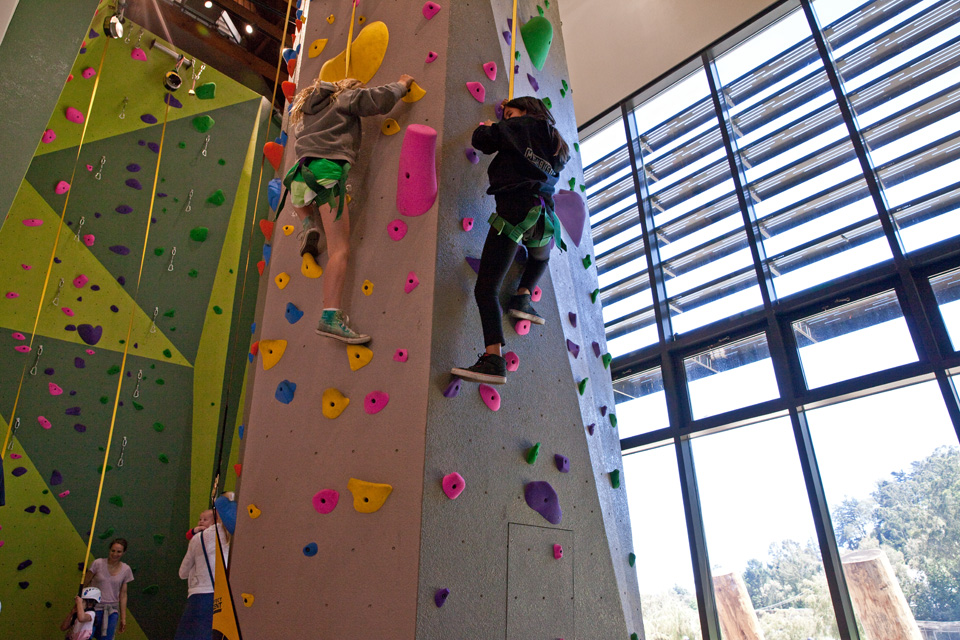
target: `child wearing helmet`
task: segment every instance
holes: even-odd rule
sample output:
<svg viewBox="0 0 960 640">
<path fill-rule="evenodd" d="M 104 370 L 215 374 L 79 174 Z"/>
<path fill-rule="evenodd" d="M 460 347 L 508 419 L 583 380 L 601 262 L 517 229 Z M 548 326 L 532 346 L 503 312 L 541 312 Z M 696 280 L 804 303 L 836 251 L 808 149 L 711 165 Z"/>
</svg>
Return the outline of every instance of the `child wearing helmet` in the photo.
<svg viewBox="0 0 960 640">
<path fill-rule="evenodd" d="M 67 640 L 87 640 L 92 636 L 94 624 L 94 609 L 101 599 L 101 591 L 95 587 L 87 587 L 82 590 L 81 594 L 75 598 L 75 605 L 69 616 L 64 620 L 60 627 L 60 631 L 69 631 L 69 635 L 66 636 Z"/>
</svg>

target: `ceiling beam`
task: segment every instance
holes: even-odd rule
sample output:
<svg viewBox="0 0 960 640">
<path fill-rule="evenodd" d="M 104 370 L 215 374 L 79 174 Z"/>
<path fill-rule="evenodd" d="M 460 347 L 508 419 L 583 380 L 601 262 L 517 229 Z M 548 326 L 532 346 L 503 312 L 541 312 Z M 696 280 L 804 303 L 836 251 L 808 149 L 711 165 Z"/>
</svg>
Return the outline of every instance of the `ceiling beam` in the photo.
<svg viewBox="0 0 960 640">
<path fill-rule="evenodd" d="M 264 33 L 270 36 L 275 40 L 282 43 L 283 35 L 282 25 L 283 21 L 283 16 L 278 16 L 277 20 L 280 24 L 280 26 L 233 0 L 214 0 L 216 4 L 220 6 L 227 11 L 235 14 L 252 25 L 258 28 Z M 293 32 L 289 28 L 288 33 Z"/>
</svg>

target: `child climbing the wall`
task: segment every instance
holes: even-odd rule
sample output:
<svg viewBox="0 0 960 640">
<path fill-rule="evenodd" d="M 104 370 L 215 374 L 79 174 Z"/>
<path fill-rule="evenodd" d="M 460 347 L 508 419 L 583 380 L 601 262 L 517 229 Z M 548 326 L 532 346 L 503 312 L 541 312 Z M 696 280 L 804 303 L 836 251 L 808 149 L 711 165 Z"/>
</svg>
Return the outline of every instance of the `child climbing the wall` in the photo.
<svg viewBox="0 0 960 640">
<path fill-rule="evenodd" d="M 504 344 L 499 297 L 501 285 L 521 242 L 527 247 L 528 257 L 517 288 L 508 305 L 509 316 L 543 325 L 545 321 L 531 305 L 531 293 L 548 265 L 551 239 L 563 250 L 565 246 L 561 238 L 560 225 L 554 212 L 553 193 L 561 170 L 569 158 L 568 146 L 556 128 L 556 121 L 541 99 L 524 96 L 503 103 L 503 120 L 499 123 L 485 122 L 474 131 L 472 141 L 473 147 L 485 154 L 496 154 L 488 169 L 489 186 L 487 193 L 495 196 L 496 212 L 489 217 L 490 227 L 482 252 L 475 291 L 484 337 L 485 351 L 473 366 L 466 368 L 453 368 L 451 373 L 465 379 L 495 384 L 506 383 L 506 366 L 500 350 Z"/>
<path fill-rule="evenodd" d="M 316 259 L 320 253 L 321 227 L 326 238 L 328 257 L 323 284 L 323 310 L 316 333 L 351 344 L 363 344 L 370 341 L 370 336 L 359 333 L 348 325 L 348 319 L 342 308 L 342 295 L 349 256 L 349 215 L 346 200 L 346 182 L 350 168 L 355 162 L 361 143 L 361 117 L 388 113 L 408 91 L 414 79 L 404 73 L 397 82 L 367 89 L 356 79 L 349 78 L 333 83 L 324 82 L 319 79 L 296 96 L 291 109 L 290 122 L 297 138 L 295 146 L 298 162 L 286 175 L 284 183 L 291 195 L 296 214 L 302 223 L 300 253 L 304 260 Z"/>
<path fill-rule="evenodd" d="M 93 635 L 94 619 L 94 608 L 100 602 L 101 596 L 100 589 L 93 587 L 87 587 L 82 590 L 81 595 L 75 598 L 75 605 L 69 616 L 61 623 L 60 630 L 68 633 L 65 640 L 88 640 Z"/>
</svg>

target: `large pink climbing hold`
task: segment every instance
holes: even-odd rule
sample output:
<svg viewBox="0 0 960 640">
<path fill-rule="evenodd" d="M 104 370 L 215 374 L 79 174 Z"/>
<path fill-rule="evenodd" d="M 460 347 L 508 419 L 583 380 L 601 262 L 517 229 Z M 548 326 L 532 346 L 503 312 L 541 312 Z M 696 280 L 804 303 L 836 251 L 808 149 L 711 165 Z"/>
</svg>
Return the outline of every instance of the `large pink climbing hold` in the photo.
<svg viewBox="0 0 960 640">
<path fill-rule="evenodd" d="M 403 239 L 408 231 L 408 227 L 405 222 L 400 219 L 395 219 L 388 224 L 388 236 L 394 241 L 399 241 Z"/>
<path fill-rule="evenodd" d="M 441 9 L 440 5 L 432 1 L 428 1 L 423 5 L 422 12 L 424 17 L 428 20 L 432 19 Z"/>
<path fill-rule="evenodd" d="M 408 361 L 408 353 L 406 349 L 397 349 L 393 357 L 394 361 L 403 363 Z"/>
<path fill-rule="evenodd" d="M 366 396 L 364 402 L 364 409 L 367 414 L 372 415 L 377 413 L 386 407 L 389 401 L 389 395 L 381 391 L 373 391 Z"/>
<path fill-rule="evenodd" d="M 504 359 L 506 363 L 506 368 L 508 372 L 514 372 L 518 370 L 520 362 L 519 357 L 515 352 L 510 351 L 504 354 Z"/>
<path fill-rule="evenodd" d="M 95 243 L 95 236 L 92 234 L 85 234 L 82 239 L 84 245 L 88 247 L 92 247 Z"/>
<path fill-rule="evenodd" d="M 43 143 L 48 144 L 52 142 L 56 139 L 56 133 L 51 129 L 47 129 L 43 134 L 41 140 Z"/>
<path fill-rule="evenodd" d="M 485 89 L 481 83 L 473 81 L 465 83 L 470 93 L 478 102 L 483 103 L 485 100 Z"/>
<path fill-rule="evenodd" d="M 28 345 L 19 345 L 13 348 L 18 352 L 23 353 L 29 353 L 31 349 L 32 348 Z"/>
<path fill-rule="evenodd" d="M 448 498 L 452 500 L 456 499 L 461 494 L 465 487 L 465 481 L 459 473 L 453 472 L 443 477 L 442 482 L 442 487 L 443 491 Z"/>
<path fill-rule="evenodd" d="M 542 297 L 542 290 L 539 286 L 535 286 L 531 294 L 531 302 L 539 302 Z"/>
<path fill-rule="evenodd" d="M 315 494 L 312 499 L 313 506 L 318 513 L 323 514 L 327 514 L 333 511 L 337 506 L 339 498 L 339 494 L 336 490 L 330 489 L 324 489 Z"/>
<path fill-rule="evenodd" d="M 491 411 L 499 411 L 501 404 L 501 399 L 499 393 L 491 386 L 484 384 L 479 384 L 479 392 L 482 400 Z"/>
<path fill-rule="evenodd" d="M 63 394 L 63 389 L 55 383 L 50 382 L 52 383 L 48 383 L 48 388 L 50 394 L 55 396 Z"/>
<path fill-rule="evenodd" d="M 492 61 L 484 64 L 483 69 L 487 76 L 491 81 L 495 81 L 497 76 L 497 67 L 496 62 Z"/>
<path fill-rule="evenodd" d="M 82 112 L 77 109 L 73 107 L 67 107 L 65 111 L 65 115 L 68 120 L 75 123 L 81 124 L 84 122 L 85 118 Z"/>
<path fill-rule="evenodd" d="M 83 70 L 81 74 L 84 79 L 90 79 L 96 75 L 96 70 L 91 67 L 88 67 Z"/>
<path fill-rule="evenodd" d="M 55 192 L 58 194 L 65 194 L 70 189 L 70 185 L 67 181 L 60 180 L 55 187 Z"/>
<path fill-rule="evenodd" d="M 42 226 L 44 220 L 33 218 L 29 218 L 22 221 L 25 226 L 31 227 L 35 227 Z"/>
<path fill-rule="evenodd" d="M 438 189 L 436 171 L 436 149 L 437 131 L 429 126 L 411 123 L 406 129 L 400 152 L 396 203 L 398 211 L 403 215 L 412 217 L 424 214 L 432 207 L 437 197 Z"/>
<path fill-rule="evenodd" d="M 464 230 L 468 232 L 472 230 L 474 223 L 474 218 L 464 218 L 462 221 L 462 226 Z"/>
<path fill-rule="evenodd" d="M 405 283 L 404 288 L 405 293 L 411 293 L 419 284 L 419 280 L 415 272 L 411 271 L 408 275 Z"/>
<path fill-rule="evenodd" d="M 515 330 L 517 334 L 523 336 L 528 334 L 531 328 L 531 324 L 529 320 L 523 319 L 525 320 L 519 320 L 515 325 Z"/>
<path fill-rule="evenodd" d="M 429 51 L 426 57 L 425 62 L 426 63 L 431 63 L 437 60 L 438 56 L 437 52 L 433 51 Z"/>
<path fill-rule="evenodd" d="M 42 428 L 48 430 L 52 428 L 52 424 L 46 417 L 42 416 L 37 417 L 38 422 Z"/>
<path fill-rule="evenodd" d="M 77 289 L 82 288 L 89 282 L 89 278 L 84 274 L 80 274 L 73 280 L 73 284 Z"/>
</svg>

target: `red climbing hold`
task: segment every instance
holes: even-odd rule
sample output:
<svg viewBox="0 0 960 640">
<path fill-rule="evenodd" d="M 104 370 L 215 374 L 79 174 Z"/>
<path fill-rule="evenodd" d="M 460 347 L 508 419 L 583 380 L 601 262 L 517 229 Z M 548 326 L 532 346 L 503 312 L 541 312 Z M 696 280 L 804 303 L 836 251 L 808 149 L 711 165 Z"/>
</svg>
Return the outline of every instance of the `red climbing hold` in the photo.
<svg viewBox="0 0 960 640">
<path fill-rule="evenodd" d="M 259 221 L 259 225 L 260 229 L 264 236 L 267 241 L 270 241 L 275 227 L 275 222 L 263 219 Z"/>
<path fill-rule="evenodd" d="M 287 61 L 286 66 L 287 72 L 289 76 L 293 76 L 296 68 L 297 61 L 296 57 L 292 59 Z"/>
<path fill-rule="evenodd" d="M 281 82 L 281 88 L 284 95 L 288 102 L 293 102 L 296 91 L 296 84 L 292 82 L 288 81 Z"/>
<path fill-rule="evenodd" d="M 252 344 L 250 348 L 250 353 L 255 356 L 258 355 L 259 349 L 259 340 L 258 340 L 253 343 Z"/>
<path fill-rule="evenodd" d="M 236 463 L 233 468 L 237 477 L 240 477 L 242 472 L 242 464 L 240 463 Z"/>
<path fill-rule="evenodd" d="M 274 170 L 278 171 L 281 163 L 284 149 L 284 147 L 277 143 L 272 141 L 269 141 L 264 145 L 263 154 L 274 169 Z"/>
<path fill-rule="evenodd" d="M 261 261 L 258 261 L 256 266 L 257 266 L 258 271 L 261 276 L 263 275 L 266 264 L 264 260 L 259 260 Z"/>
</svg>

